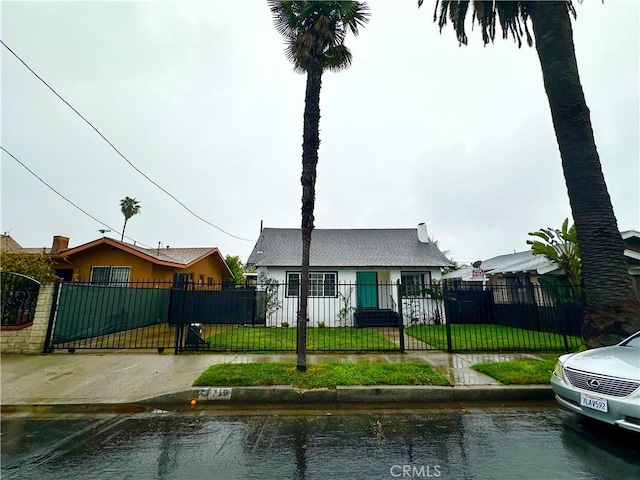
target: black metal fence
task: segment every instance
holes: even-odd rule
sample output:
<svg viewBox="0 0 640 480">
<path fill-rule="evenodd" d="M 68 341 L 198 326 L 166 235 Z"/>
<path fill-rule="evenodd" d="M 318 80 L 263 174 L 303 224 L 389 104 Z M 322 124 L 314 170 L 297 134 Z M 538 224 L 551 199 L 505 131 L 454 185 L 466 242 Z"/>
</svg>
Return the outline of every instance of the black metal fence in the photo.
<svg viewBox="0 0 640 480">
<path fill-rule="evenodd" d="M 424 291 L 407 290 L 399 283 L 314 285 L 309 300 L 307 324 L 307 351 L 395 351 L 440 349 L 452 351 L 505 350 L 533 351 L 552 350 L 578 349 L 582 307 L 538 286 L 532 286 L 526 295 L 513 287 L 494 287 L 490 289 L 461 289 L 442 284 Z M 48 346 L 50 351 L 54 349 L 173 349 L 176 353 L 184 351 L 235 351 L 276 352 L 295 351 L 297 334 L 298 286 L 271 282 L 255 285 L 244 285 L 149 282 L 103 285 L 62 282 L 51 336 Z"/>
<path fill-rule="evenodd" d="M 0 272 L 1 297 L 2 327 L 22 327 L 32 322 L 34 318 L 39 290 L 40 290 L 40 282 L 32 278 L 21 274 L 6 272 Z"/>
<path fill-rule="evenodd" d="M 132 349 L 151 348 L 161 350 L 174 347 L 176 330 L 169 322 L 169 313 L 171 284 L 154 282 L 141 282 L 122 284 L 100 285 L 78 283 L 61 283 L 52 334 L 47 344 L 47 351 L 63 348 L 73 351 L 77 349 Z"/>
<path fill-rule="evenodd" d="M 445 283 L 443 287 L 444 304 L 450 323 L 463 324 L 495 324 L 519 328 L 579 336 L 582 322 L 584 302 L 579 291 L 565 285 L 492 285 L 481 288 L 457 288 Z"/>
</svg>

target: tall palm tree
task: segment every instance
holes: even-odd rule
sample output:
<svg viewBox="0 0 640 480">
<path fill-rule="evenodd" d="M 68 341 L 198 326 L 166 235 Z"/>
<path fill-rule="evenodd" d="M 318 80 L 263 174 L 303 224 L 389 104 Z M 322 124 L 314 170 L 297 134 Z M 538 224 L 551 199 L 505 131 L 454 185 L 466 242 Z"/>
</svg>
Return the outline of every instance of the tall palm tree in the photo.
<svg viewBox="0 0 640 480">
<path fill-rule="evenodd" d="M 571 0 L 547 1 L 485 1 L 437 0 L 434 15 L 441 32 L 450 19 L 460 44 L 467 44 L 465 22 L 471 2 L 473 6 L 472 22 L 477 22 L 485 45 L 494 40 L 498 22 L 505 40 L 510 34 L 520 47 L 525 36 L 529 46 L 533 46 L 533 39 L 528 27 L 528 20 L 532 23 L 534 37 L 561 157 L 563 170 L 582 259 L 582 273 L 587 304 L 582 329 L 582 336 L 587 346 L 594 347 L 612 343 L 640 328 L 640 300 L 628 272 L 623 253 L 624 247 L 605 182 L 596 146 L 588 109 L 579 77 L 572 32 L 571 16 L 577 17 Z M 424 0 L 418 0 L 419 7 Z"/>
<path fill-rule="evenodd" d="M 123 198 L 120 202 L 121 211 L 125 218 L 124 224 L 121 237 L 121 241 L 123 241 L 127 222 L 130 218 L 137 214 L 141 212 L 141 206 L 139 201 L 134 198 L 127 197 Z"/>
<path fill-rule="evenodd" d="M 311 236 L 314 225 L 315 184 L 318 158 L 320 108 L 319 104 L 322 75 L 325 70 L 339 71 L 351 66 L 352 54 L 343 43 L 348 32 L 357 35 L 359 28 L 369 21 L 367 2 L 351 1 L 299 1 L 267 0 L 273 17 L 275 27 L 285 39 L 285 55 L 293 63 L 295 72 L 307 74 L 303 131 L 302 174 L 301 178 L 302 188 L 302 262 L 300 282 L 300 294 L 297 327 L 297 370 L 306 371 L 306 324 L 309 287 L 309 264 Z"/>
</svg>

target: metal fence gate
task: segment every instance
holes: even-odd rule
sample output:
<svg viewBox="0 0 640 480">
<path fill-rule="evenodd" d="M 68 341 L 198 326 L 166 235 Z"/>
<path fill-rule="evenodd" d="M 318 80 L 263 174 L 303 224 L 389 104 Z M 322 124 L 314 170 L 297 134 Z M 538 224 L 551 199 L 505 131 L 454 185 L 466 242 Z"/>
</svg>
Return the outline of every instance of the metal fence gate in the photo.
<svg viewBox="0 0 640 480">
<path fill-rule="evenodd" d="M 66 349 L 72 353 L 77 349 L 157 349 L 160 353 L 166 349 L 185 350 L 197 350 L 204 340 L 199 337 L 200 324 L 261 324 L 256 307 L 256 288 L 224 289 L 222 285 L 196 285 L 192 283 L 154 282 L 129 282 L 104 284 L 61 283 L 54 313 L 52 317 L 53 326 L 45 350 Z"/>
</svg>

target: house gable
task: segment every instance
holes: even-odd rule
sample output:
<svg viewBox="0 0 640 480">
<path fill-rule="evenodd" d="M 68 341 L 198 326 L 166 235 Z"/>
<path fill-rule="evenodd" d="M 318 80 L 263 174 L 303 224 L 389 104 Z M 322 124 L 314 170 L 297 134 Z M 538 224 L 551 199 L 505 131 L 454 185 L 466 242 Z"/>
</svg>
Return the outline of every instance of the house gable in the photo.
<svg viewBox="0 0 640 480">
<path fill-rule="evenodd" d="M 52 256 L 56 262 L 56 268 L 62 270 L 73 269 L 73 278 L 88 281 L 91 276 L 91 268 L 98 266 L 123 266 L 131 268 L 130 280 L 157 280 L 172 281 L 174 273 L 182 273 L 187 274 L 196 281 L 220 283 L 223 278 L 233 277 L 232 273 L 221 254 L 217 248 L 201 248 L 147 249 L 108 238 L 102 238 L 83 245 L 65 250 Z"/>
</svg>

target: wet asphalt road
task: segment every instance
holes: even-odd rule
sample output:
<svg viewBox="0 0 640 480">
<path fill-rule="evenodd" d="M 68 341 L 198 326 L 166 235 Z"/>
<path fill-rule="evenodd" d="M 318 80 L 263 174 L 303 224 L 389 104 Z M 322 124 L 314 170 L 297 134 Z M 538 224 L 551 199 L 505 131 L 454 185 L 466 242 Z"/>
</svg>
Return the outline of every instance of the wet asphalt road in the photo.
<svg viewBox="0 0 640 480">
<path fill-rule="evenodd" d="M 389 479 L 398 478 L 487 479 L 589 479 L 640 480 L 640 436 L 590 422 L 551 405 L 533 408 L 519 407 L 357 412 L 323 411 L 264 411 L 252 414 L 223 413 L 204 410 L 173 412 L 41 416 L 3 415 L 1 441 L 2 479 L 279 479 Z"/>
</svg>

